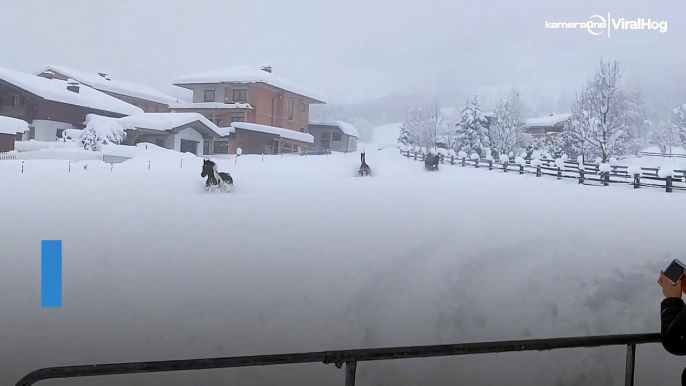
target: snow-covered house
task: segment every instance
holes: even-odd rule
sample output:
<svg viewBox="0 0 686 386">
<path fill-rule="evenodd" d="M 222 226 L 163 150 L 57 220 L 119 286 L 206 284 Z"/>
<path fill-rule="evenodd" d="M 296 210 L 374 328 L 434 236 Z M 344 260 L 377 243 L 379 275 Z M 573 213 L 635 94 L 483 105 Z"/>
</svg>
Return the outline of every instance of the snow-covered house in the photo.
<svg viewBox="0 0 686 386">
<path fill-rule="evenodd" d="M 571 118 L 572 114 L 570 113 L 565 113 L 561 114 L 551 114 L 550 116 L 527 119 L 525 123 L 524 131 L 536 138 L 549 137 L 560 133 L 564 128 L 565 123 Z"/>
<path fill-rule="evenodd" d="M 329 121 L 325 122 L 311 122 L 308 126 L 308 132 L 314 136 L 314 146 L 328 149 L 332 151 L 349 152 L 353 152 L 357 150 L 357 142 L 359 139 L 359 134 L 355 127 L 349 123 L 341 121 Z"/>
<path fill-rule="evenodd" d="M 235 66 L 226 68 L 177 77 L 174 81 L 174 85 L 194 91 L 192 102 L 171 104 L 170 107 L 173 112 L 199 112 L 220 127 L 231 127 L 233 123 L 253 123 L 252 130 L 240 129 L 241 133 L 236 132 L 236 143 L 242 143 L 241 148 L 245 154 L 248 149 L 263 149 L 265 139 L 282 129 L 305 134 L 308 126 L 310 104 L 324 103 L 321 98 L 309 90 L 277 76 L 272 73 L 271 67 L 255 68 L 248 66 Z M 289 135 L 280 137 L 268 146 L 276 152 L 286 151 L 303 145 L 303 141 L 293 140 Z M 242 138 L 238 138 L 242 132 Z"/>
<path fill-rule="evenodd" d="M 235 154 L 237 148 L 241 148 L 243 154 L 275 154 L 296 152 L 307 148 L 313 145 L 314 141 L 314 137 L 310 134 L 298 131 L 266 125 L 244 122 L 233 122 L 231 125 L 232 134 L 229 144 L 230 153 Z"/>
<path fill-rule="evenodd" d="M 18 136 L 29 130 L 28 123 L 22 120 L 4 116 L 0 116 L 0 152 L 5 152 L 14 150 L 14 143 Z"/>
<path fill-rule="evenodd" d="M 125 144 L 134 145 L 143 142 L 152 143 L 161 147 L 182 152 L 188 152 L 197 155 L 228 154 L 229 135 L 233 132 L 232 128 L 220 128 L 200 114 L 196 113 L 143 113 L 116 119 L 126 132 Z"/>
<path fill-rule="evenodd" d="M 71 79 L 67 81 L 56 79 L 49 79 L 0 67 L 0 115 L 17 118 L 29 122 L 29 132 L 23 136 L 23 140 L 32 139 L 43 141 L 54 141 L 59 138 L 64 130 L 82 128 L 87 114 L 95 114 L 117 118 L 129 115 L 143 113 L 141 109 L 90 87 L 81 84 Z"/>
<path fill-rule="evenodd" d="M 151 113 L 164 112 L 169 112 L 169 104 L 182 102 L 177 98 L 163 93 L 149 87 L 128 82 L 115 78 L 106 73 L 91 73 L 56 65 L 49 65 L 34 74 L 44 78 L 65 80 L 72 79 L 128 103 L 140 108 L 145 112 Z"/>
</svg>

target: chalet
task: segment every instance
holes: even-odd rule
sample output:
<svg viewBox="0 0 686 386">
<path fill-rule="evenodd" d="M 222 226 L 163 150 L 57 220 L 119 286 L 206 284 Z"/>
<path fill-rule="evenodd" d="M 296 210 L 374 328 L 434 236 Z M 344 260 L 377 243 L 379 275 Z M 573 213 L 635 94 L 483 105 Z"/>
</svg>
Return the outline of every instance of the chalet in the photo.
<svg viewBox="0 0 686 386">
<path fill-rule="evenodd" d="M 349 152 L 355 152 L 357 149 L 357 142 L 359 139 L 359 134 L 355 127 L 349 123 L 341 121 L 332 121 L 328 122 L 313 122 L 308 125 L 308 132 L 314 136 L 314 146 L 328 149 L 332 151 Z"/>
<path fill-rule="evenodd" d="M 311 91 L 296 85 L 273 74 L 271 67 L 255 68 L 248 66 L 236 66 L 178 77 L 174 81 L 174 85 L 192 90 L 193 96 L 191 103 L 170 103 L 171 112 L 196 112 L 203 115 L 220 127 L 234 127 L 234 132 L 229 137 L 230 153 L 234 153 L 239 146 L 245 154 L 267 152 L 277 154 L 282 152 L 305 148 L 314 142 L 314 137 L 307 135 L 298 135 L 307 133 L 310 104 L 325 103 Z"/>
<path fill-rule="evenodd" d="M 529 119 L 525 121 L 524 131 L 536 138 L 548 138 L 560 133 L 564 128 L 566 122 L 568 122 L 572 115 L 571 113 L 566 113 L 562 114 L 552 114 L 549 116 Z"/>
<path fill-rule="evenodd" d="M 22 136 L 22 140 L 31 139 L 43 141 L 54 141 L 59 138 L 64 130 L 82 128 L 87 114 L 94 114 L 116 118 L 142 113 L 141 109 L 137 107 L 70 79 L 66 81 L 57 79 L 49 79 L 0 67 L 0 115 L 20 119 L 29 123 L 29 132 Z"/>
<path fill-rule="evenodd" d="M 163 148 L 200 155 L 213 154 L 212 149 L 205 146 L 206 143 L 211 143 L 215 146 L 228 146 L 228 142 L 214 141 L 228 135 L 233 131 L 229 128 L 221 129 L 198 113 L 142 113 L 117 119 L 118 123 L 126 130 L 125 145 L 136 145 L 142 142 L 152 143 Z M 228 153 L 228 149 L 223 150 L 219 149 L 218 153 Z"/>
<path fill-rule="evenodd" d="M 10 117 L 0 116 L 0 152 L 6 152 L 14 150 L 14 144 L 18 136 L 20 136 L 29 129 L 28 123 L 24 121 Z"/>
<path fill-rule="evenodd" d="M 117 79 L 106 73 L 102 72 L 96 74 L 73 69 L 62 66 L 50 65 L 34 74 L 44 78 L 65 80 L 72 79 L 80 83 L 91 87 L 111 96 L 138 107 L 147 113 L 155 113 L 170 112 L 169 104 L 181 102 L 178 98 L 162 93 L 149 87 L 136 84 Z"/>
</svg>

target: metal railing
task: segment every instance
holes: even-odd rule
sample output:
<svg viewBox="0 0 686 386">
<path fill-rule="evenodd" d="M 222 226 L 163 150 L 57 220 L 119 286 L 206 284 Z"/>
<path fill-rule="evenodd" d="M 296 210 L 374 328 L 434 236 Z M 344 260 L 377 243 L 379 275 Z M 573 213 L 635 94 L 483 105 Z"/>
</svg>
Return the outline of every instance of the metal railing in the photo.
<svg viewBox="0 0 686 386">
<path fill-rule="evenodd" d="M 636 346 L 640 344 L 657 343 L 661 341 L 660 333 L 647 334 L 632 334 L 507 341 L 421 346 L 363 349 L 253 356 L 212 358 L 105 364 L 70 366 L 46 368 L 34 371 L 23 377 L 15 386 L 29 386 L 43 380 L 52 379 L 131 374 L 200 370 L 310 363 L 334 364 L 340 369 L 345 363 L 345 386 L 354 386 L 357 363 L 367 361 L 434 357 L 529 351 L 546 351 L 559 349 L 586 348 L 623 345 L 627 346 L 625 377 L 625 386 L 633 386 L 635 364 Z"/>
</svg>

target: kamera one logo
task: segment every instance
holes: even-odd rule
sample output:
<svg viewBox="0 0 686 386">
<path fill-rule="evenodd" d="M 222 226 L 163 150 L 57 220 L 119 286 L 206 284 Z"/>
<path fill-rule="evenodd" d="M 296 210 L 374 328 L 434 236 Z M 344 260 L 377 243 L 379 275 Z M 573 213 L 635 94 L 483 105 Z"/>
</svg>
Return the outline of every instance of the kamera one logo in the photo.
<svg viewBox="0 0 686 386">
<path fill-rule="evenodd" d="M 654 21 L 650 19 L 639 18 L 635 20 L 626 20 L 625 18 L 615 19 L 614 20 L 608 12 L 607 17 L 600 15 L 592 15 L 587 22 L 545 22 L 545 29 L 585 29 L 591 34 L 595 36 L 603 35 L 605 32 L 610 38 L 612 31 L 621 30 L 655 30 L 661 33 L 667 32 L 668 26 L 667 21 Z"/>
</svg>

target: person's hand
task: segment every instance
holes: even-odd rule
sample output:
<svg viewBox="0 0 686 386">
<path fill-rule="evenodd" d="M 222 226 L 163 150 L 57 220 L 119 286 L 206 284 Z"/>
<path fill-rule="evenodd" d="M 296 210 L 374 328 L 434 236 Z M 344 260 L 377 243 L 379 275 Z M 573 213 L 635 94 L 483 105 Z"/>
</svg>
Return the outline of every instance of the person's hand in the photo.
<svg viewBox="0 0 686 386">
<path fill-rule="evenodd" d="M 681 279 L 675 283 L 665 276 L 662 270 L 660 276 L 658 283 L 661 287 L 664 295 L 667 298 L 681 298 L 682 294 L 682 291 L 684 291 L 686 284 L 682 283 Z"/>
</svg>

